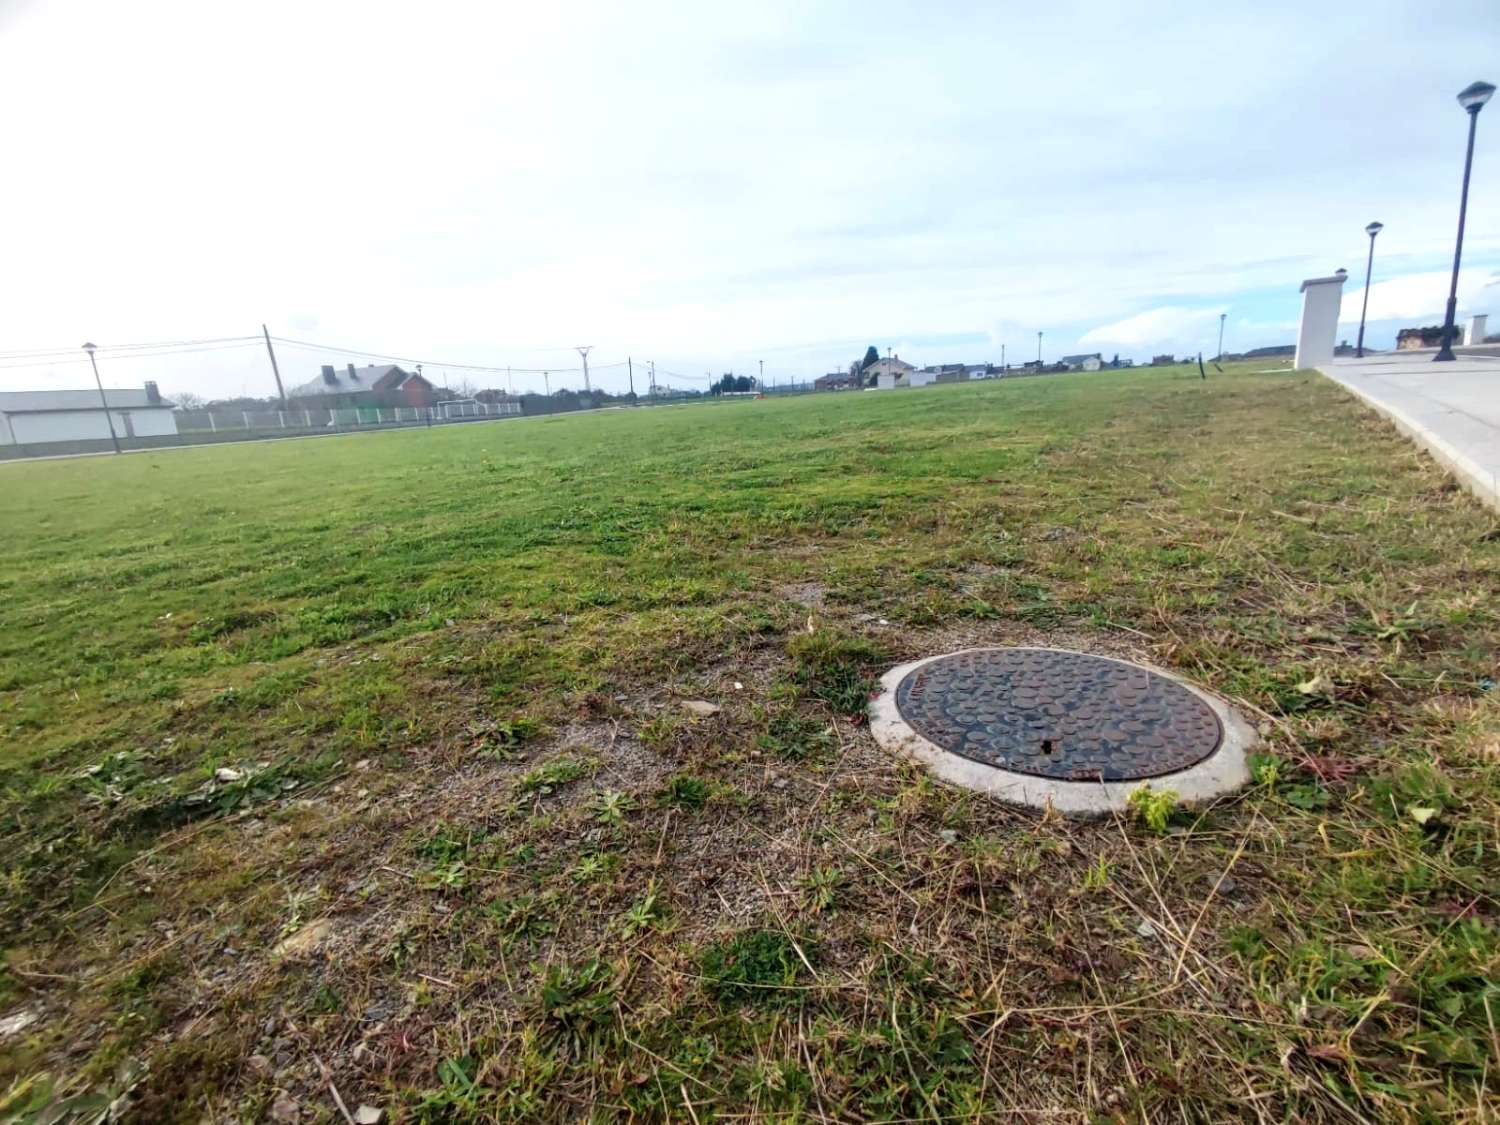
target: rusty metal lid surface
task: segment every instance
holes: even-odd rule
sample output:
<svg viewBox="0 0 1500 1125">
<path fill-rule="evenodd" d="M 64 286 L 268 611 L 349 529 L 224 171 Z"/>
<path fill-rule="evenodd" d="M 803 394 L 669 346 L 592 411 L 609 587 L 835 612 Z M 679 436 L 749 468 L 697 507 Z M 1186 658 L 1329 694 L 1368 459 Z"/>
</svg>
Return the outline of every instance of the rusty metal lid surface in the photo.
<svg viewBox="0 0 1500 1125">
<path fill-rule="evenodd" d="M 1127 781 L 1152 778 L 1186 769 L 1216 752 L 1225 735 L 1219 717 L 1203 698 L 1176 681 L 1141 666 L 1085 654 L 1042 648 L 998 648 L 967 651 L 930 661 L 908 674 L 897 687 L 896 703 L 901 716 L 918 733 L 941 748 L 994 768 L 1053 779 Z"/>
</svg>

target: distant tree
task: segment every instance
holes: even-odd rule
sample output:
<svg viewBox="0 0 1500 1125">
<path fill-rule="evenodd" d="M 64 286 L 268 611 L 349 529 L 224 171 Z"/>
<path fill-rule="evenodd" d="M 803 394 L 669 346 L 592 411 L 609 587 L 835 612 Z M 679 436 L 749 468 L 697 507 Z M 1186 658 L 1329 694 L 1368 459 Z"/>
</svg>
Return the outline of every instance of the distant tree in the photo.
<svg viewBox="0 0 1500 1125">
<path fill-rule="evenodd" d="M 1120 358 L 1118 353 L 1115 353 L 1111 361 L 1110 366 L 1117 369 L 1120 365 Z"/>
<path fill-rule="evenodd" d="M 870 345 L 867 349 L 859 369 L 863 371 L 879 361 L 879 355 L 878 351 L 874 345 Z"/>
<path fill-rule="evenodd" d="M 165 397 L 183 410 L 201 410 L 207 405 L 206 400 L 201 396 L 191 392 L 170 393 Z"/>
<path fill-rule="evenodd" d="M 748 376 L 739 376 L 734 379 L 733 391 L 740 393 L 746 393 L 754 390 L 754 382 L 752 378 Z"/>
<path fill-rule="evenodd" d="M 738 389 L 738 381 L 732 373 L 724 373 L 718 381 L 713 384 L 711 388 L 712 392 L 716 394 L 731 393 Z"/>
</svg>

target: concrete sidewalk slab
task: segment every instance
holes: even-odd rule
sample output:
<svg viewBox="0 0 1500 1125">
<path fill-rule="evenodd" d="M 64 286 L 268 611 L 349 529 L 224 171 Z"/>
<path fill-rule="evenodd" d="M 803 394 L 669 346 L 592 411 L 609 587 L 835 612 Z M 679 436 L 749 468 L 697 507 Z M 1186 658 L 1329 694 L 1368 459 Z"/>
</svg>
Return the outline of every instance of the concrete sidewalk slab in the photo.
<svg viewBox="0 0 1500 1125">
<path fill-rule="evenodd" d="M 1437 460 L 1487 505 L 1500 511 L 1500 355 L 1460 354 L 1453 363 L 1435 364 L 1432 350 L 1373 354 L 1360 359 L 1338 359 L 1318 369 L 1385 416 Z"/>
</svg>

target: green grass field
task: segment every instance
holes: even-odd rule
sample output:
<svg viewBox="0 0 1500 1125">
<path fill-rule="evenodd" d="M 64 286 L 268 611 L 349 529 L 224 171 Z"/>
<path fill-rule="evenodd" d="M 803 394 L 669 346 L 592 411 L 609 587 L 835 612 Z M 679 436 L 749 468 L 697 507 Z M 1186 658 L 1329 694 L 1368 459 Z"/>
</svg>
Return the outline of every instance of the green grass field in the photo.
<svg viewBox="0 0 1500 1125">
<path fill-rule="evenodd" d="M 65 1100 L 128 1096 L 139 1121 L 341 1120 L 363 1102 L 399 1121 L 613 1120 L 1492 1120 L 1500 1076 L 1499 525 L 1386 425 L 1315 375 L 1173 369 L 591 414 L 417 431 L 0 466 L 0 1019 L 36 1017 L 0 1039 L 0 1120 L 34 1121 Z M 859 718 L 874 676 L 893 663 L 967 644 L 1050 643 L 1154 660 L 1238 701 L 1266 739 L 1253 787 L 1210 807 L 1089 823 L 1009 809 L 942 786 L 875 748 Z"/>
</svg>

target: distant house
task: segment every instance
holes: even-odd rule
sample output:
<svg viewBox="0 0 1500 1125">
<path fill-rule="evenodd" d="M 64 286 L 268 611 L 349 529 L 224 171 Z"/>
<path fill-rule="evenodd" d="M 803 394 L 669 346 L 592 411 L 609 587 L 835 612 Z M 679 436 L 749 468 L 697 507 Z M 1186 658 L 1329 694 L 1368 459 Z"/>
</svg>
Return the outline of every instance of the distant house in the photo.
<svg viewBox="0 0 1500 1125">
<path fill-rule="evenodd" d="M 847 372 L 832 372 L 819 377 L 814 382 L 814 387 L 816 391 L 853 390 L 857 385 L 855 377 Z"/>
<path fill-rule="evenodd" d="M 82 441 L 109 441 L 111 422 L 117 438 L 170 436 L 178 433 L 173 403 L 162 398 L 155 382 L 146 382 L 142 389 L 105 389 L 103 405 L 98 389 L 0 392 L 0 445 L 24 445 Z"/>
<path fill-rule="evenodd" d="M 1444 326 L 1439 325 L 1416 328 L 1399 329 L 1396 339 L 1396 350 L 1413 350 L 1425 348 L 1435 348 L 1441 345 Z M 1455 332 L 1454 342 L 1458 342 L 1460 336 Z"/>
<path fill-rule="evenodd" d="M 373 365 L 357 368 L 351 362 L 342 371 L 331 365 L 322 366 L 320 376 L 289 391 L 289 397 L 301 408 L 324 408 L 365 406 L 408 407 L 430 407 L 439 401 L 438 389 L 419 373 L 409 372 L 397 365 Z"/>
<path fill-rule="evenodd" d="M 898 356 L 879 359 L 864 369 L 863 376 L 865 383 L 873 388 L 882 389 L 919 385 L 934 381 L 935 375 L 930 378 L 924 378 L 919 382 L 913 382 L 911 377 L 917 370 L 913 365 L 900 360 Z"/>
<path fill-rule="evenodd" d="M 1151 366 L 1157 366 L 1174 365 L 1176 361 L 1175 357 L 1170 354 L 1152 356 Z"/>
<path fill-rule="evenodd" d="M 1064 356 L 1060 360 L 1069 370 L 1099 371 L 1103 365 L 1102 353 L 1089 353 L 1076 355 Z"/>
</svg>

